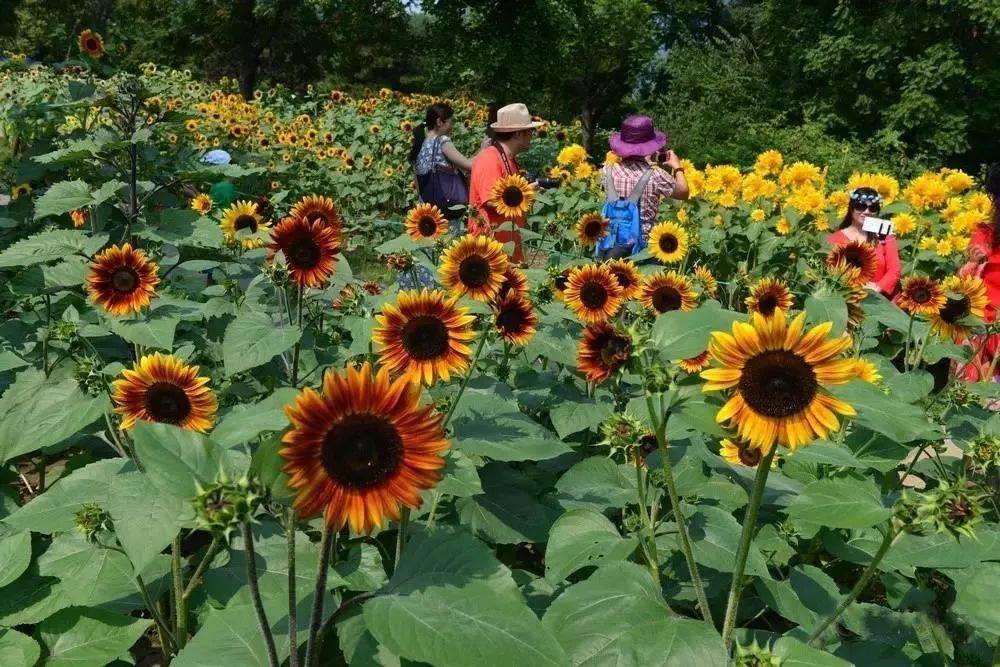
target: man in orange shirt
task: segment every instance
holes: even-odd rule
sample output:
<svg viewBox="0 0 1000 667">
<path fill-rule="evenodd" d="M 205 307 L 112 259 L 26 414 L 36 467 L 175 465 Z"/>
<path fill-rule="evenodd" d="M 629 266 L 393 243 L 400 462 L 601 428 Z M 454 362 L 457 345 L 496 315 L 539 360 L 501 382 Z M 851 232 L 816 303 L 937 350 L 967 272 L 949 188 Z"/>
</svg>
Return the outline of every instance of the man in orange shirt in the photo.
<svg viewBox="0 0 1000 667">
<path fill-rule="evenodd" d="M 491 234 L 502 243 L 513 242 L 515 246 L 510 258 L 516 263 L 522 263 L 524 259 L 521 235 L 516 229 L 524 226 L 524 216 L 512 221 L 516 228 L 509 230 L 497 230 L 499 226 L 508 221 L 494 209 L 490 202 L 492 188 L 497 181 L 507 176 L 519 173 L 520 169 L 515 156 L 528 149 L 535 130 L 543 123 L 532 120 L 526 106 L 520 102 L 500 108 L 497 112 L 497 120 L 490 125 L 494 138 L 492 144 L 481 151 L 472 164 L 469 194 L 470 205 L 475 208 L 469 220 L 469 232 L 473 234 Z"/>
</svg>

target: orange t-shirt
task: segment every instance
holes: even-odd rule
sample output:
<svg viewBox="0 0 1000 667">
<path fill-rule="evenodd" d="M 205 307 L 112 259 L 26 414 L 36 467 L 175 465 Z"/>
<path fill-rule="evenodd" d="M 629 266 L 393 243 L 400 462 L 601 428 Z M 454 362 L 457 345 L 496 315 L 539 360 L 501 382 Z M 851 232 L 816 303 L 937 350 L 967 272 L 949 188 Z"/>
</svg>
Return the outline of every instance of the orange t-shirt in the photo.
<svg viewBox="0 0 1000 667">
<path fill-rule="evenodd" d="M 508 220 L 496 212 L 489 204 L 491 189 L 498 180 L 512 173 L 518 173 L 520 168 L 513 156 L 507 156 L 506 166 L 500 152 L 504 149 L 498 146 L 494 146 L 482 151 L 472 163 L 469 193 L 470 204 L 476 209 L 468 225 L 471 234 L 489 233 L 501 243 L 514 242 L 514 250 L 511 256 L 512 261 L 519 263 L 524 261 L 521 234 L 516 231 L 492 231 Z M 526 220 L 522 217 L 514 220 L 516 227 L 523 227 Z"/>
</svg>

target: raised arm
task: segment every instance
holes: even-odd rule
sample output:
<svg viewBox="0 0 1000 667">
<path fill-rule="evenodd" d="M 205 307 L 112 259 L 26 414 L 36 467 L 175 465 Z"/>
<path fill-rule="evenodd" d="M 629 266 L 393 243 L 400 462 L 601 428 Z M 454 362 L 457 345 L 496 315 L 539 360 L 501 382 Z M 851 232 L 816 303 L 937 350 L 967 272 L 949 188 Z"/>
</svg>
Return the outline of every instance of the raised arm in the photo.
<svg viewBox="0 0 1000 667">
<path fill-rule="evenodd" d="M 446 141 L 441 148 L 442 153 L 452 164 L 464 171 L 471 171 L 472 165 L 472 161 L 464 156 L 454 145 L 452 141 Z"/>
</svg>

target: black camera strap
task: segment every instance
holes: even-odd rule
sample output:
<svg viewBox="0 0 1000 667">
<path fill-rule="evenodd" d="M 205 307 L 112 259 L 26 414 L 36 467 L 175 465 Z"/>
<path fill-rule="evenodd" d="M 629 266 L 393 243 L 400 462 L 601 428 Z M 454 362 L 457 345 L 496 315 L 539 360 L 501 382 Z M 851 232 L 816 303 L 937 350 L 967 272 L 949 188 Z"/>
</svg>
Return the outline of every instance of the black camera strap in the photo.
<svg viewBox="0 0 1000 667">
<path fill-rule="evenodd" d="M 502 161 L 504 165 L 505 175 L 513 175 L 517 173 L 512 167 L 503 146 L 498 143 L 493 145 L 499 153 Z"/>
</svg>

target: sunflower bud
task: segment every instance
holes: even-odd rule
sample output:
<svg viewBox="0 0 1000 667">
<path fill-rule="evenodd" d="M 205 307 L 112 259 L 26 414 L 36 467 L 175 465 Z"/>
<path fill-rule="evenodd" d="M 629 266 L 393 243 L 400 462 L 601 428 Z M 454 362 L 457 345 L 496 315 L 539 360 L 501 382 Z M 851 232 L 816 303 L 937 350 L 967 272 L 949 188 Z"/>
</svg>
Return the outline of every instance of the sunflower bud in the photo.
<svg viewBox="0 0 1000 667">
<path fill-rule="evenodd" d="M 103 378 L 99 370 L 98 362 L 95 357 L 87 356 L 79 359 L 74 369 L 74 377 L 81 389 L 91 396 L 95 396 L 101 393 L 105 387 Z"/>
<path fill-rule="evenodd" d="M 413 257 L 408 253 L 394 253 L 386 256 L 385 259 L 387 267 L 400 272 L 408 270 L 413 266 Z"/>
<path fill-rule="evenodd" d="M 253 520 L 256 511 L 262 501 L 263 491 L 255 481 L 245 475 L 238 480 L 230 481 L 223 473 L 215 482 L 203 487 L 199 486 L 199 492 L 193 501 L 198 527 L 224 537 L 228 541 L 231 534 L 244 522 Z"/>
<path fill-rule="evenodd" d="M 975 538 L 975 525 L 982 521 L 984 512 L 982 504 L 985 494 L 976 490 L 974 485 L 963 479 L 959 479 L 920 494 L 910 491 L 906 492 L 897 503 L 894 510 L 897 518 L 906 531 L 918 534 L 933 532 L 949 532 L 957 539 L 960 534 L 971 538 Z"/>
<path fill-rule="evenodd" d="M 647 367 L 644 371 L 644 376 L 643 380 L 646 391 L 654 394 L 665 392 L 669 389 L 673 379 L 673 373 L 669 368 L 657 362 Z"/>
<path fill-rule="evenodd" d="M 609 445 L 613 453 L 635 446 L 643 431 L 642 425 L 637 419 L 627 412 L 612 414 L 601 426 L 601 432 L 604 437 L 602 444 Z"/>
<path fill-rule="evenodd" d="M 982 435 L 971 442 L 966 454 L 972 469 L 985 475 L 992 470 L 1000 469 L 1000 437 L 993 435 Z"/>
<path fill-rule="evenodd" d="M 70 320 L 58 320 L 52 324 L 49 330 L 50 335 L 53 340 L 62 341 L 68 341 L 76 338 L 78 327 L 78 323 Z"/>
<path fill-rule="evenodd" d="M 755 639 L 750 645 L 737 645 L 733 661 L 733 665 L 737 667 L 778 667 L 782 662 L 781 658 L 774 654 L 768 646 L 760 646 Z"/>
<path fill-rule="evenodd" d="M 86 503 L 74 514 L 74 522 L 76 527 L 84 536 L 87 541 L 93 543 L 100 543 L 102 538 L 113 534 L 114 528 L 110 515 L 95 503 Z"/>
<path fill-rule="evenodd" d="M 266 262 L 262 270 L 266 278 L 276 287 L 282 287 L 289 284 L 289 272 L 286 264 L 277 262 Z"/>
</svg>

